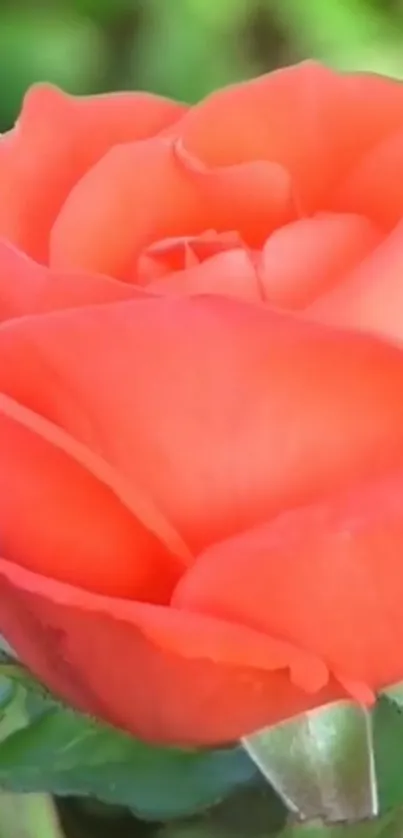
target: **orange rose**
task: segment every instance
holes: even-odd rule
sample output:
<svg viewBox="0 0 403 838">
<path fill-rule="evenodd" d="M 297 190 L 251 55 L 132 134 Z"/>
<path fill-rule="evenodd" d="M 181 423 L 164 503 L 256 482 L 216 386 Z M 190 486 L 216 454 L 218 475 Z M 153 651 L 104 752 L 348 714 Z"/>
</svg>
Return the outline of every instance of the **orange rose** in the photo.
<svg viewBox="0 0 403 838">
<path fill-rule="evenodd" d="M 2 496 L 0 583 L 0 630 L 29 667 L 53 690 L 78 707 L 151 740 L 191 744 L 224 742 L 344 695 L 368 702 L 376 690 L 403 678 L 402 570 L 403 530 L 403 316 L 399 307 L 402 197 L 399 174 L 403 153 L 403 89 L 398 83 L 364 75 L 342 77 L 309 63 L 219 92 L 188 112 L 168 101 L 134 94 L 76 101 L 44 87 L 30 93 L 18 125 L 0 144 L 0 295 L 3 324 L 0 330 L 0 437 Z"/>
</svg>

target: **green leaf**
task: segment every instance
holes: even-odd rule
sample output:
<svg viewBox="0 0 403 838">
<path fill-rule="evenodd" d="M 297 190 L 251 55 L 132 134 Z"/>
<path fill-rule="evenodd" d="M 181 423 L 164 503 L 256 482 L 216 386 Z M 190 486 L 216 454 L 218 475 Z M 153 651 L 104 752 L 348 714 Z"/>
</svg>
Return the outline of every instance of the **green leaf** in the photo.
<svg viewBox="0 0 403 838">
<path fill-rule="evenodd" d="M 34 716 L 29 723 L 21 728 L 19 705 L 14 702 L 8 707 L 5 719 L 11 727 L 11 734 L 7 730 L 0 745 L 0 787 L 13 792 L 47 792 L 57 795 L 88 795 L 110 803 L 128 807 L 143 819 L 160 820 L 182 817 L 204 809 L 223 799 L 236 788 L 252 781 L 256 773 L 251 761 L 239 747 L 216 750 L 185 750 L 147 745 L 123 733 L 77 713 L 51 700 L 41 689 L 37 690 L 31 678 L 21 681 L 23 670 L 12 664 L 9 671 L 19 684 L 17 694 L 19 702 L 23 683 L 25 690 L 25 698 L 35 695 Z M 8 668 L 3 665 L 1 673 Z"/>
<path fill-rule="evenodd" d="M 211 838 L 261 838 L 278 833 L 284 825 L 287 813 L 284 806 L 271 788 L 262 780 L 252 787 L 242 789 L 232 795 L 224 802 L 200 816 L 186 820 L 178 824 L 171 824 L 161 829 L 157 834 L 157 838 L 202 838 L 206 837 Z"/>
</svg>

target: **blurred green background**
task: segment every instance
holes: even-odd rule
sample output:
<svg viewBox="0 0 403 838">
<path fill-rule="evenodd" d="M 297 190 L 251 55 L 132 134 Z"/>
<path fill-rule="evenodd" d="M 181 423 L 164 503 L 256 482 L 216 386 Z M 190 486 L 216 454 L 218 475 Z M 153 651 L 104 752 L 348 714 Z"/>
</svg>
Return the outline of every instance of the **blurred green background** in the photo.
<svg viewBox="0 0 403 838">
<path fill-rule="evenodd" d="M 74 93 L 90 93 L 120 88 L 138 88 L 154 90 L 183 100 L 194 101 L 217 86 L 310 56 L 322 59 L 335 67 L 368 69 L 403 77 L 403 0 L 41 0 L 0 0 L 0 130 L 8 128 L 15 120 L 24 90 L 34 81 L 47 79 Z"/>
</svg>

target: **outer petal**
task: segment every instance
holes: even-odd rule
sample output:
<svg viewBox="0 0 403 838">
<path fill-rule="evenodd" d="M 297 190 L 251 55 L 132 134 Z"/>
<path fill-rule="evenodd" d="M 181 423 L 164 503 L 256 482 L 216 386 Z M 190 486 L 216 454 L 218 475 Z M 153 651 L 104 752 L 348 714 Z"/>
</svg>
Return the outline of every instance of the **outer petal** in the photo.
<svg viewBox="0 0 403 838">
<path fill-rule="evenodd" d="M 170 522 L 194 550 L 263 520 L 292 505 L 299 504 L 403 461 L 403 352 L 370 337 L 335 331 L 255 305 L 215 297 L 163 298 L 94 307 L 11 321 L 0 330 L 0 389 L 67 430 L 122 474 L 130 486 L 139 486 L 166 521 Z"/>
<path fill-rule="evenodd" d="M 122 482 L 104 462 L 50 423 L 4 396 L 0 395 L 0 453 L 2 465 L 0 480 L 2 504 L 0 535 L 2 551 L 8 558 L 37 571 L 100 592 L 157 602 L 169 599 L 173 586 L 184 566 L 165 546 L 142 522 L 141 510 L 139 520 L 133 508 L 133 491 L 127 492 Z"/>
<path fill-rule="evenodd" d="M 328 292 L 322 295 L 305 310 L 306 315 L 327 324 L 372 332 L 393 340 L 403 341 L 403 222 L 401 222 L 390 235 L 386 237 L 380 246 L 367 256 L 362 263 L 340 280 L 339 284 Z"/>
<path fill-rule="evenodd" d="M 289 224 L 274 232 L 267 241 L 263 249 L 259 271 L 263 292 L 267 302 L 286 308 L 299 309 L 313 301 L 316 297 L 335 285 L 338 279 L 363 259 L 380 241 L 380 231 L 363 216 L 344 214 L 320 214 L 310 218 L 302 219 Z"/>
<path fill-rule="evenodd" d="M 66 308 L 72 308 L 90 304 L 96 304 L 134 298 L 144 293 L 140 289 L 101 275 L 77 273 L 64 273 L 53 271 L 31 259 L 4 240 L 0 240 L 0 320 Z"/>
<path fill-rule="evenodd" d="M 174 131 L 180 134 L 186 147 L 209 165 L 231 165 L 255 159 L 277 161 L 291 172 L 303 211 L 309 213 L 322 205 L 322 200 L 329 190 L 363 153 L 402 125 L 403 88 L 400 83 L 368 74 L 341 75 L 312 62 L 305 62 L 238 85 L 222 89 L 191 109 Z"/>
<path fill-rule="evenodd" d="M 152 243 L 170 237 L 199 234 L 212 228 L 220 232 L 237 229 L 249 245 L 261 244 L 271 229 L 291 217 L 291 190 L 288 174 L 279 165 L 258 162 L 216 170 L 205 169 L 169 140 L 154 139 L 141 143 L 121 145 L 108 153 L 75 187 L 66 201 L 52 232 L 51 247 L 51 265 L 61 270 L 77 269 L 101 272 L 123 279 L 131 279 L 135 273 L 139 254 Z"/>
<path fill-rule="evenodd" d="M 79 708 L 149 740 L 180 744 L 211 744 L 234 740 L 247 733 L 343 695 L 343 689 L 332 680 L 327 684 L 327 672 L 320 660 L 293 647 L 242 626 L 169 608 L 132 603 L 88 593 L 31 573 L 11 563 L 0 560 L 0 630 L 31 669 L 52 689 Z"/>
<path fill-rule="evenodd" d="M 0 234 L 40 261 L 47 261 L 49 233 L 54 220 L 68 192 L 80 177 L 115 144 L 152 136 L 183 114 L 184 107 L 159 97 L 140 93 L 113 94 L 97 97 L 76 98 L 67 96 L 57 89 L 47 85 L 40 85 L 32 88 L 27 94 L 19 120 L 13 131 L 5 135 L 0 144 Z"/>
<path fill-rule="evenodd" d="M 292 511 L 270 524 L 213 548 L 201 557 L 179 584 L 173 603 L 187 610 L 231 620 L 284 639 L 291 643 L 295 642 L 324 659 L 332 672 L 346 683 L 361 682 L 377 689 L 401 680 L 403 676 L 403 620 L 402 609 L 403 587 L 403 476 L 401 472 L 381 481 L 359 486 L 347 494 L 334 497 L 317 505 Z"/>
</svg>

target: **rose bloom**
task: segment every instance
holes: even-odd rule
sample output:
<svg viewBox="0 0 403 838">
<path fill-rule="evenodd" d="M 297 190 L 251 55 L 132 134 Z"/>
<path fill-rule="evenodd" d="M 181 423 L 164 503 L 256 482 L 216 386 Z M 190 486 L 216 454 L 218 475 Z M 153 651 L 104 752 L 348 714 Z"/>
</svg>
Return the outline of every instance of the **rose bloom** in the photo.
<svg viewBox="0 0 403 838">
<path fill-rule="evenodd" d="M 28 92 L 18 123 L 0 142 L 0 407 L 1 491 L 0 630 L 22 660 L 46 685 L 74 706 L 151 741 L 191 744 L 223 743 L 344 696 L 369 703 L 377 691 L 403 678 L 403 86 L 394 81 L 364 74 L 340 75 L 308 62 L 217 92 L 191 109 L 148 94 L 131 93 L 76 99 L 46 85 Z"/>
</svg>

